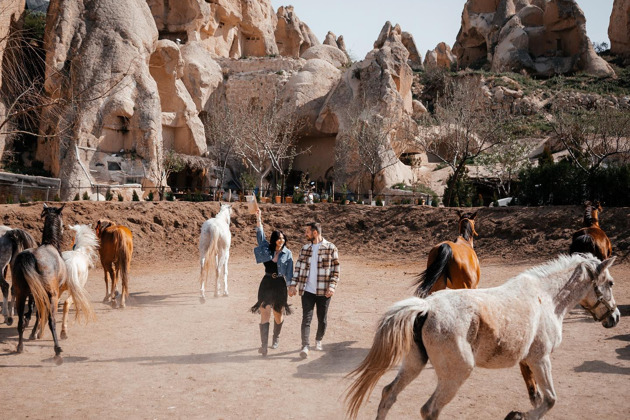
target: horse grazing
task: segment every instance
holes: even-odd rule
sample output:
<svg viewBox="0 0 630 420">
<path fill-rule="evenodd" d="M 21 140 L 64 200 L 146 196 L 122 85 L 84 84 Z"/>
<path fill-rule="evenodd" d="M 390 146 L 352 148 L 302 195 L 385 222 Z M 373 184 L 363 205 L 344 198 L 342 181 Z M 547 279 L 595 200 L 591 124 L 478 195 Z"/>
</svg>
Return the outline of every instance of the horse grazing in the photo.
<svg viewBox="0 0 630 420">
<path fill-rule="evenodd" d="M 232 207 L 226 204 L 221 204 L 219 213 L 213 218 L 207 220 L 202 224 L 199 245 L 201 273 L 200 271 L 200 302 L 205 303 L 205 283 L 209 280 L 210 270 L 213 270 L 215 278 L 215 297 L 220 296 L 220 279 L 223 278 L 223 295 L 228 297 L 228 267 L 229 253 L 231 242 L 231 236 L 230 227 Z"/>
<path fill-rule="evenodd" d="M 96 230 L 96 234 L 100 240 L 99 253 L 104 272 L 104 277 L 106 288 L 106 293 L 103 302 L 111 302 L 112 307 L 116 308 L 116 290 L 119 275 L 121 278 L 121 292 L 120 307 L 125 308 L 125 298 L 129 296 L 128 288 L 129 274 L 133 250 L 133 237 L 131 231 L 125 226 L 116 224 L 108 219 L 102 219 L 97 221 Z M 111 292 L 108 285 L 108 272 L 111 280 Z"/>
<path fill-rule="evenodd" d="M 37 245 L 33 237 L 26 231 L 19 229 L 10 229 L 4 230 L 0 237 L 0 288 L 2 289 L 3 299 L 2 315 L 4 316 L 4 322 L 10 326 L 13 322 L 13 302 L 8 300 L 9 288 L 9 284 L 6 280 L 9 267 L 19 253 L 26 249 L 35 248 Z M 31 312 L 30 309 L 27 316 L 30 321 Z M 0 228 L 5 228 L 5 226 L 0 226 Z"/>
<path fill-rule="evenodd" d="M 570 255 L 577 252 L 584 253 L 590 253 L 594 255 L 602 261 L 611 257 L 612 251 L 611 242 L 599 225 L 598 212 L 603 211 L 599 201 L 595 201 L 593 204 L 589 201 L 585 201 L 584 227 L 573 234 L 572 241 L 569 251 Z"/>
<path fill-rule="evenodd" d="M 94 267 L 94 262 L 97 256 L 98 240 L 94 231 L 87 225 L 75 225 L 68 226 L 70 230 L 74 231 L 73 250 L 63 252 L 62 257 L 66 265 L 68 274 L 67 281 L 60 285 L 60 296 L 63 292 L 68 291 L 70 295 L 64 303 L 63 308 L 62 328 L 60 336 L 62 340 L 67 338 L 67 320 L 70 307 L 74 302 L 76 309 L 76 317 L 83 313 L 88 319 L 92 317 L 93 313 L 88 296 L 84 288 L 88 278 L 89 269 Z"/>
<path fill-rule="evenodd" d="M 24 312 L 26 299 L 29 295 L 33 296 L 37 313 L 36 321 L 31 337 L 34 337 L 38 327 L 41 335 L 47 320 L 54 340 L 55 359 L 58 364 L 64 362 L 60 355 L 62 350 L 58 342 L 55 323 L 55 314 L 59 297 L 60 284 L 66 282 L 67 272 L 66 266 L 61 256 L 60 246 L 62 240 L 63 228 L 62 211 L 65 204 L 59 208 L 49 207 L 45 204 L 41 216 L 44 220 L 44 227 L 41 245 L 39 247 L 25 250 L 17 255 L 12 265 L 13 287 L 17 311 L 19 340 L 17 348 L 18 353 L 23 352 Z"/>
<path fill-rule="evenodd" d="M 459 235 L 455 242 L 445 241 L 433 247 L 429 253 L 426 270 L 419 275 L 416 282 L 418 286 L 415 294 L 419 297 L 425 297 L 432 293 L 446 288 L 461 289 L 476 289 L 480 278 L 480 268 L 478 259 L 473 247 L 473 236 L 477 235 L 475 228 L 475 220 L 477 213 L 463 213 L 459 210 Z"/>
<path fill-rule="evenodd" d="M 430 359 L 438 379 L 438 384 L 433 394 L 421 409 L 423 419 L 436 419 L 445 405 L 449 403 L 476 366 L 487 368 L 507 368 L 517 363 L 527 366 L 533 373 L 534 384 L 527 383 L 530 400 L 535 409 L 524 413 L 511 412 L 507 418 L 540 419 L 554 404 L 557 397 L 552 383 L 550 354 L 562 340 L 562 321 L 567 312 L 579 303 L 607 328 L 614 327 L 621 317 L 612 293 L 613 280 L 608 270 L 615 258 L 601 262 L 590 254 L 575 254 L 571 256 L 563 255 L 554 260 L 526 271 L 498 287 L 473 290 L 446 290 L 423 299 L 415 297 L 398 302 L 392 306 L 380 320 L 372 347 L 364 361 L 350 375 L 358 378 L 350 386 L 346 400 L 350 417 L 356 418 L 361 405 L 381 377 L 393 366 L 403 361 L 395 380 L 384 388 L 378 410 L 377 419 L 384 419 L 399 394 L 422 370 Z"/>
</svg>

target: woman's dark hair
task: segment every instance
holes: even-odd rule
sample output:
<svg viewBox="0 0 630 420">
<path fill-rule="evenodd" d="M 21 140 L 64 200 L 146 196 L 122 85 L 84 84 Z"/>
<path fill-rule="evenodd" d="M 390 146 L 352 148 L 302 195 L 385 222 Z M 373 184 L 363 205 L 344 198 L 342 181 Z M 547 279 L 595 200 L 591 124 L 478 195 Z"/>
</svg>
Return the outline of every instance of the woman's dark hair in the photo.
<svg viewBox="0 0 630 420">
<path fill-rule="evenodd" d="M 280 230 L 274 230 L 271 235 L 269 243 L 269 247 L 271 255 L 274 255 L 276 247 L 276 243 L 280 236 L 281 235 L 283 236 L 285 241 L 283 245 L 283 249 L 285 247 L 288 241 L 287 236 Z"/>
</svg>

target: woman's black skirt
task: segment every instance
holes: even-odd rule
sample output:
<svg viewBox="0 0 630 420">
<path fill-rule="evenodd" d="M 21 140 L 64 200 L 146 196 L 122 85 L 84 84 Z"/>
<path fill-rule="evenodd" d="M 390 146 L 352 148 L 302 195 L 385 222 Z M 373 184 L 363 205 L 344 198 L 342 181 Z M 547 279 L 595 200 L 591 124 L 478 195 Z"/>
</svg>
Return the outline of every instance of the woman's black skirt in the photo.
<svg viewBox="0 0 630 420">
<path fill-rule="evenodd" d="M 291 314 L 291 310 L 287 301 L 288 299 L 288 293 L 286 283 L 284 277 L 276 274 L 265 274 L 260 284 L 258 292 L 258 301 L 250 308 L 253 313 L 259 312 L 260 308 L 263 308 L 267 306 L 272 306 L 273 310 L 280 313 L 284 310 L 284 313 L 288 315 Z"/>
</svg>

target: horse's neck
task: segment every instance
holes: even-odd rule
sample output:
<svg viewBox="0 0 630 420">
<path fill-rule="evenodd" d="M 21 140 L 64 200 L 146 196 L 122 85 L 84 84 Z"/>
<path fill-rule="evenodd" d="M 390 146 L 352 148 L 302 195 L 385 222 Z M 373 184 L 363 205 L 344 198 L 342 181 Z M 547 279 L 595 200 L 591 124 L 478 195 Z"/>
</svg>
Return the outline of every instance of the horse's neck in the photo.
<svg viewBox="0 0 630 420">
<path fill-rule="evenodd" d="M 471 236 L 468 240 L 463 234 L 460 234 L 456 240 L 456 242 L 468 244 L 467 245 L 474 249 L 473 239 Z"/>
<path fill-rule="evenodd" d="M 226 210 L 222 210 L 217 214 L 217 218 L 224 221 L 225 223 L 229 225 L 230 223 L 230 216 L 228 211 Z"/>
<path fill-rule="evenodd" d="M 541 279 L 541 283 L 547 285 L 555 305 L 555 313 L 563 319 L 568 311 L 577 305 L 584 296 L 591 285 L 590 280 L 582 272 L 582 268 L 574 269 L 569 273 L 565 273 L 567 277 L 562 275 L 554 281 L 549 282 L 548 279 Z M 557 281 L 565 277 L 567 281 Z"/>
<path fill-rule="evenodd" d="M 41 246 L 48 245 L 54 246 L 61 254 L 60 246 L 61 244 L 59 221 L 58 219 L 51 220 L 47 218 L 45 222 L 43 232 Z"/>
</svg>

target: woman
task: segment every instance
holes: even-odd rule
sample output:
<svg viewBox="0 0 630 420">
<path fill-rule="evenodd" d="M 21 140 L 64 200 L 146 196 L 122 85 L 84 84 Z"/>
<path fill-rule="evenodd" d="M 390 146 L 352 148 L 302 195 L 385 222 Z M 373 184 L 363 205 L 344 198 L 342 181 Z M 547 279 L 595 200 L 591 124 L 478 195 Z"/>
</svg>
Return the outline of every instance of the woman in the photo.
<svg viewBox="0 0 630 420">
<path fill-rule="evenodd" d="M 286 246 L 286 237 L 281 230 L 273 230 L 269 243 L 266 239 L 261 220 L 261 212 L 259 208 L 256 213 L 257 219 L 257 246 L 254 251 L 257 263 L 263 263 L 265 267 L 265 274 L 260 284 L 258 292 L 258 301 L 250 308 L 254 313 L 260 311 L 261 315 L 260 329 L 261 345 L 259 351 L 263 356 L 267 356 L 268 338 L 271 314 L 273 309 L 274 318 L 273 339 L 271 348 L 276 349 L 279 344 L 279 336 L 283 323 L 283 310 L 288 316 L 291 312 L 287 301 L 288 297 L 287 288 L 290 283 L 293 272 L 293 259 L 291 251 Z"/>
</svg>

